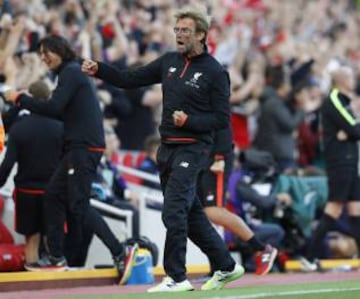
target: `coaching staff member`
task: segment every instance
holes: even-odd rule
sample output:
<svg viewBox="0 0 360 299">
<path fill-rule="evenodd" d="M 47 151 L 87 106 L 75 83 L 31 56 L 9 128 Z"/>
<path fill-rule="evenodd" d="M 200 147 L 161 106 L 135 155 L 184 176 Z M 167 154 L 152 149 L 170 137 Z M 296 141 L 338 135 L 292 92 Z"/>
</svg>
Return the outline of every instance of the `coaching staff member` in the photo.
<svg viewBox="0 0 360 299">
<path fill-rule="evenodd" d="M 159 129 L 162 141 L 157 157 L 164 200 L 162 219 L 167 230 L 164 253 L 164 267 L 167 277 L 158 285 L 149 289 L 149 292 L 159 292 L 193 290 L 192 284 L 187 280 L 185 264 L 187 237 L 191 239 L 209 258 L 216 271 L 211 279 L 203 285 L 201 289 L 220 289 L 227 283 L 240 277 L 244 271 L 243 267 L 235 264 L 228 251 L 226 245 L 207 219 L 196 193 L 196 185 L 199 173 L 206 165 L 213 142 L 214 130 L 228 127 L 230 115 L 229 98 L 230 91 L 228 73 L 206 50 L 205 42 L 209 26 L 207 14 L 195 7 L 187 7 L 175 13 L 176 23 L 174 29 L 178 51 L 165 54 L 147 65 L 134 70 L 119 70 L 104 64 L 86 60 L 82 64 L 82 71 L 122 88 L 134 88 L 153 84 L 162 83 L 163 101 L 162 121 Z"/>
<path fill-rule="evenodd" d="M 116 266 L 119 271 L 121 283 L 126 278 L 131 269 L 136 247 L 131 249 L 129 257 L 126 256 L 126 247 L 118 241 L 112 233 L 103 218 L 91 208 L 89 204 L 91 184 L 95 177 L 99 162 L 105 148 L 103 124 L 103 118 L 93 85 L 87 76 L 82 73 L 74 51 L 66 40 L 59 36 L 47 36 L 39 42 L 38 51 L 41 59 L 48 67 L 58 75 L 58 83 L 50 99 L 45 102 L 40 102 L 25 94 L 9 90 L 5 95 L 6 99 L 15 103 L 21 107 L 38 114 L 62 120 L 64 124 L 64 154 L 47 187 L 44 200 L 45 215 L 47 231 L 47 240 L 49 251 L 49 255 L 27 266 L 28 270 L 36 271 L 43 270 L 62 270 L 66 268 L 66 261 L 63 250 L 64 238 L 63 227 L 66 219 L 69 224 L 69 233 L 79 237 L 75 239 L 81 245 L 83 225 L 89 226 L 111 251 Z"/>
<path fill-rule="evenodd" d="M 240 216 L 230 211 L 226 207 L 226 194 L 229 178 L 233 170 L 234 159 L 232 130 L 230 126 L 224 129 L 216 131 L 214 146 L 211 153 L 207 168 L 200 173 L 200 178 L 198 182 L 198 196 L 204 208 L 205 213 L 212 223 L 222 226 L 233 233 L 249 246 L 255 255 L 256 271 L 256 275 L 265 275 L 270 271 L 277 255 L 278 250 L 269 244 L 264 244 L 257 238 L 252 230 Z"/>
<path fill-rule="evenodd" d="M 10 127 L 8 133 L 8 138 L 6 152 L 3 160 L 0 166 L 0 187 L 4 185 L 9 176 L 14 165 L 17 163 L 17 171 L 14 177 L 15 189 L 13 193 L 15 204 L 15 230 L 20 234 L 25 236 L 25 263 L 32 263 L 37 261 L 41 235 L 44 233 L 43 200 L 43 196 L 48 181 L 55 169 L 60 158 L 63 147 L 63 124 L 59 121 L 31 113 L 25 110 L 21 110 L 18 116 Z M 46 100 L 50 94 L 50 90 L 44 81 L 37 81 L 30 85 L 29 93 L 38 95 L 38 101 Z"/>
</svg>

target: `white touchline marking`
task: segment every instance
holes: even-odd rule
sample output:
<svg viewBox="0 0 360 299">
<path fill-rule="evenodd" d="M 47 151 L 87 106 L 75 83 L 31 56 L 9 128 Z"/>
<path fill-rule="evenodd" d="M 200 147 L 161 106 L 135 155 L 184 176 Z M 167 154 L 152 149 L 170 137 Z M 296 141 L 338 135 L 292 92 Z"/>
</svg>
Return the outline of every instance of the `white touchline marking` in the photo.
<svg viewBox="0 0 360 299">
<path fill-rule="evenodd" d="M 336 289 L 327 289 L 307 290 L 303 291 L 299 290 L 295 291 L 291 291 L 277 292 L 267 293 L 247 294 L 235 296 L 231 296 L 211 297 L 204 297 L 204 299 L 246 299 L 263 298 L 275 296 L 299 295 L 306 294 L 314 294 L 327 293 L 345 291 L 360 291 L 360 288 L 338 288 Z"/>
</svg>

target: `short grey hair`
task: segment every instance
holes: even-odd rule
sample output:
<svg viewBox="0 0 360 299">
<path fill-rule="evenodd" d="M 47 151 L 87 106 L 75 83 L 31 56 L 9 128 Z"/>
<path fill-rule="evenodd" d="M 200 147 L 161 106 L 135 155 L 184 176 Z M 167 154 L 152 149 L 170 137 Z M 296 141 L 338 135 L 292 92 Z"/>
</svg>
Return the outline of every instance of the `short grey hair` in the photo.
<svg viewBox="0 0 360 299">
<path fill-rule="evenodd" d="M 346 65 L 340 65 L 339 67 L 334 70 L 330 73 L 332 81 L 333 84 L 337 86 L 340 85 L 344 84 L 350 77 L 354 76 L 354 72 L 352 68 L 350 66 Z"/>
<path fill-rule="evenodd" d="M 195 21 L 196 26 L 195 30 L 197 31 L 195 32 L 203 32 L 205 33 L 205 37 L 203 41 L 203 43 L 205 43 L 209 28 L 210 28 L 211 20 L 211 16 L 208 15 L 206 7 L 202 5 L 189 5 L 180 9 L 176 12 L 174 16 L 176 19 L 176 21 L 181 20 L 179 19 L 189 18 Z"/>
</svg>

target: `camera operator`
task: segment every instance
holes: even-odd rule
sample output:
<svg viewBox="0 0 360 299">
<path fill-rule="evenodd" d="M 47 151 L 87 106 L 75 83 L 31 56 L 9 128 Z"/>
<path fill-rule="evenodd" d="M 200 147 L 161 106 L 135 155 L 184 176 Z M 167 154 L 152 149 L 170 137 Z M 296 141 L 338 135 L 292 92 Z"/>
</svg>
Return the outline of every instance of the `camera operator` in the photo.
<svg viewBox="0 0 360 299">
<path fill-rule="evenodd" d="M 283 227 L 276 223 L 264 222 L 260 212 L 266 211 L 272 213 L 277 205 L 287 207 L 291 206 L 291 197 L 286 193 L 273 194 L 269 191 L 273 183 L 276 179 L 277 175 L 275 171 L 276 165 L 272 155 L 266 152 L 253 149 L 249 149 L 239 155 L 239 161 L 241 165 L 241 169 L 233 173 L 229 180 L 229 190 L 230 194 L 228 207 L 237 214 L 244 219 L 247 225 L 251 228 L 255 235 L 261 242 L 270 244 L 274 247 L 280 248 L 285 235 Z M 245 267 L 250 271 L 252 266 L 252 259 L 244 254 L 245 263 Z M 245 245 L 239 239 L 234 239 L 234 243 L 241 247 Z M 264 193 L 257 188 L 263 188 Z"/>
</svg>

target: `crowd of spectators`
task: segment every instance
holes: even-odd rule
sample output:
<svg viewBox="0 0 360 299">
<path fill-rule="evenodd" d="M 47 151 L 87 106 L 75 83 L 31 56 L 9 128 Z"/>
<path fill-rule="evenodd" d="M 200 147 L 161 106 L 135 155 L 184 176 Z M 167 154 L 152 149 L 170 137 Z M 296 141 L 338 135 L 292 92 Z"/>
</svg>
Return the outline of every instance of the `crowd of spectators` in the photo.
<svg viewBox="0 0 360 299">
<path fill-rule="evenodd" d="M 208 49 L 229 71 L 231 83 L 232 124 L 236 151 L 240 152 L 253 147 L 270 152 L 281 167 L 280 172 L 289 174 L 295 169 L 316 169 L 317 174 L 322 173 L 323 165 L 319 107 L 331 88 L 331 72 L 341 65 L 349 65 L 355 70 L 356 77 L 360 79 L 360 1 L 350 0 L 207 0 L 201 1 L 177 0 L 0 0 L 0 88 L 3 92 L 9 86 L 20 90 L 27 89 L 34 82 L 40 79 L 48 83 L 52 89 L 56 83 L 56 79 L 47 73 L 36 52 L 37 41 L 48 34 L 60 34 L 70 41 L 79 56 L 109 63 L 119 68 L 134 67 L 148 62 L 166 51 L 175 49 L 172 22 L 174 9 L 190 2 L 205 4 L 213 17 L 207 43 Z M 157 133 L 161 107 L 161 90 L 159 86 L 130 90 L 118 89 L 96 79 L 96 85 L 106 124 L 114 130 L 121 143 L 122 150 L 144 150 L 144 139 Z M 2 103 L 3 113 L 9 108 Z M 360 83 L 356 91 L 360 93 Z"/>
<path fill-rule="evenodd" d="M 294 124 L 288 135 L 293 137 L 296 146 L 287 151 L 297 153 L 296 162 L 303 166 L 314 163 L 317 152 L 317 116 L 315 112 L 330 87 L 330 72 L 340 64 L 350 64 L 358 74 L 360 57 L 358 35 L 359 14 L 355 1 L 338 1 L 332 0 L 310 1 L 254 0 L 200 1 L 207 5 L 213 17 L 212 24 L 208 38 L 208 49 L 230 72 L 232 83 L 233 126 L 237 148 L 246 148 L 252 145 L 260 125 L 257 120 L 263 99 L 271 96 L 271 91 L 263 92 L 268 85 L 278 90 L 283 85 L 283 91 L 293 102 L 285 103 L 294 109 L 301 108 L 306 112 L 303 122 Z M 53 79 L 49 77 L 35 52 L 37 41 L 47 34 L 61 34 L 71 41 L 79 56 L 109 62 L 121 68 L 140 66 L 174 47 L 174 41 L 171 20 L 173 9 L 190 1 L 160 0 L 147 1 L 113 0 L 94 1 L 68 0 L 34 0 L 30 1 L 2 0 L 0 4 L 0 27 L 1 31 L 0 48 L 0 64 L 1 84 L 26 89 L 33 82 L 40 78 L 46 79 L 54 85 Z M 161 91 L 158 85 L 147 89 L 127 91 L 115 89 L 103 82 L 98 81 L 97 86 L 105 117 L 115 128 L 124 149 L 142 149 L 145 137 L 156 132 L 161 104 Z M 294 133 L 301 128 L 299 134 L 308 138 L 296 139 Z"/>
</svg>

